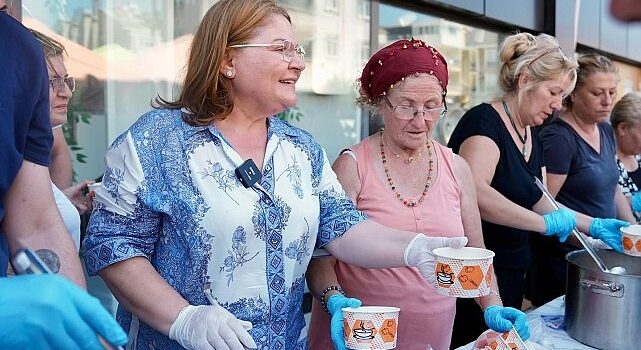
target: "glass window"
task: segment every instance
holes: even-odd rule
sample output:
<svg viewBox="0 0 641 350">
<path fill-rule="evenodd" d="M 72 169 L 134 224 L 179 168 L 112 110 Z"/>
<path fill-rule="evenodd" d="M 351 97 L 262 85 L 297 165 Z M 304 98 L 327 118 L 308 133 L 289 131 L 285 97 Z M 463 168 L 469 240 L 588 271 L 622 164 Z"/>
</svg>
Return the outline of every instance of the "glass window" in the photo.
<svg viewBox="0 0 641 350">
<path fill-rule="evenodd" d="M 81 149 L 75 151 L 82 161 L 74 160 L 74 167 L 79 178 L 96 178 L 103 170 L 103 156 L 109 144 L 142 114 L 150 109 L 150 101 L 157 95 L 171 99 L 178 95 L 194 30 L 204 14 L 217 0 L 84 0 L 62 1 L 23 0 L 23 24 L 61 40 L 69 53 L 66 62 L 70 74 L 78 79 L 78 87 L 70 105 L 73 132 Z M 322 0 L 323 6 L 316 6 L 314 0 L 278 0 L 277 3 L 288 9 L 294 25 L 296 40 L 306 46 L 306 68 L 297 84 L 299 98 L 297 107 L 280 115 L 296 125 L 311 132 L 327 151 L 330 161 L 334 160 L 340 150 L 359 141 L 361 112 L 355 105 L 355 81 L 368 55 L 363 55 L 364 47 L 369 47 L 369 1 L 363 1 L 358 7 L 354 1 Z"/>
<path fill-rule="evenodd" d="M 499 95 L 500 91 L 498 87 L 498 74 L 499 70 L 497 52 L 502 38 L 501 34 L 469 26 L 421 13 L 381 3 L 379 19 L 379 47 L 381 48 L 398 39 L 415 37 L 422 40 L 438 49 L 448 61 L 449 77 L 447 101 L 448 115 L 437 124 L 432 136 L 437 140 L 445 144 L 463 113 L 468 109 L 482 102 L 486 102 Z M 380 127 L 380 121 L 375 121 L 370 124 L 370 133 L 376 132 Z"/>
</svg>

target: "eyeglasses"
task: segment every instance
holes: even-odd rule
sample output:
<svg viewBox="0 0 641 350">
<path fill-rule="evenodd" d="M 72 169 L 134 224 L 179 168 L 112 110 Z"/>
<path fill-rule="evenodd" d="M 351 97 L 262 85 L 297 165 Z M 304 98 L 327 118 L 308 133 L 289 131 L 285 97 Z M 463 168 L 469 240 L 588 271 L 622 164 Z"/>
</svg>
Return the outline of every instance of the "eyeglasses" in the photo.
<svg viewBox="0 0 641 350">
<path fill-rule="evenodd" d="M 304 60 L 304 56 L 306 52 L 303 46 L 297 44 L 287 40 L 269 44 L 244 44 L 232 45 L 228 47 L 233 48 L 262 47 L 270 47 L 272 50 L 280 52 L 283 60 L 288 63 L 292 63 L 295 54 L 302 60 Z"/>
<path fill-rule="evenodd" d="M 72 77 L 68 77 L 64 78 L 60 77 L 56 77 L 54 78 L 49 80 L 49 84 L 51 88 L 55 91 L 59 91 L 61 89 L 65 86 L 69 88 L 71 92 L 74 92 L 76 87 L 75 79 Z"/>
<path fill-rule="evenodd" d="M 447 112 L 447 107 L 427 108 L 420 110 L 416 107 L 408 106 L 397 105 L 397 106 L 392 105 L 387 96 L 383 96 L 383 98 L 389 107 L 395 114 L 396 118 L 403 120 L 411 120 L 415 118 L 419 113 L 422 113 L 424 120 L 434 121 L 439 119 L 445 116 Z"/>
</svg>

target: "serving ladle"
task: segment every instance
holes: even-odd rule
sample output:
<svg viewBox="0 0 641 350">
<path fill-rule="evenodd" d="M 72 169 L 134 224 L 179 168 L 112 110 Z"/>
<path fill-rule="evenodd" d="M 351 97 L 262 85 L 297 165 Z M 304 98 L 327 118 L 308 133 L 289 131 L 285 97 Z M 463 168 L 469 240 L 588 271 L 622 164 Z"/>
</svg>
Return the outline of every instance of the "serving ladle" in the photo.
<svg viewBox="0 0 641 350">
<path fill-rule="evenodd" d="M 602 272 L 621 275 L 627 272 L 625 268 L 620 266 L 616 266 L 609 270 L 606 265 L 596 253 L 592 247 L 587 241 L 579 232 L 575 227 L 572 232 L 595 262 Z M 534 175 L 534 180 L 537 187 L 541 190 L 543 194 L 553 207 L 558 210 L 559 207 L 555 200 L 540 180 Z"/>
</svg>

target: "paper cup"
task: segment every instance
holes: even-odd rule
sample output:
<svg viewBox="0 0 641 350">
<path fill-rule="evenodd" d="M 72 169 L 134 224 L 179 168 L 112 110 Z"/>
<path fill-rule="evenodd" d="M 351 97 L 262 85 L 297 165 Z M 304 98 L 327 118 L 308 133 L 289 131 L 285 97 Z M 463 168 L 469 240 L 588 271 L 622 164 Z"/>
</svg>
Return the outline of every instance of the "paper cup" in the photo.
<svg viewBox="0 0 641 350">
<path fill-rule="evenodd" d="M 492 330 L 488 330 L 481 334 L 474 344 L 473 346 L 473 350 L 529 350 L 524 341 L 520 337 L 514 328 L 511 330 L 502 334 Z"/>
<path fill-rule="evenodd" d="M 622 241 L 623 251 L 625 254 L 638 257 L 641 256 L 641 225 L 629 225 L 631 226 L 620 228 L 622 236 Z"/>
<path fill-rule="evenodd" d="M 344 322 L 344 335 L 347 348 L 352 349 L 392 349 L 396 348 L 399 308 L 395 307 L 373 306 L 365 306 L 357 308 L 343 308 Z"/>
<path fill-rule="evenodd" d="M 493 269 L 492 264 L 493 258 L 495 254 L 490 250 L 473 247 L 464 247 L 462 248 L 438 248 L 433 251 L 436 259 L 436 283 L 435 287 L 438 293 L 443 295 L 464 298 L 474 298 L 484 296 L 490 293 L 491 278 Z"/>
</svg>

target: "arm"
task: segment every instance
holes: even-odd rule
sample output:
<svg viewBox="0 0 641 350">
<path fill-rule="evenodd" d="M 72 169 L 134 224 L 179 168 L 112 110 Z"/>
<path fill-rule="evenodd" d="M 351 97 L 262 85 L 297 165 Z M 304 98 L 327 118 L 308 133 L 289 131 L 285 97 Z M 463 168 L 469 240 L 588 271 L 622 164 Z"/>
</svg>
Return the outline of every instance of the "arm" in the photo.
<svg viewBox="0 0 641 350">
<path fill-rule="evenodd" d="M 54 200 L 48 168 L 25 160 L 5 197 L 6 212 L 4 221 L 2 223 L 2 230 L 6 236 L 12 256 L 19 248 L 28 247 L 42 254 L 47 254 L 50 258 L 59 260 L 59 273 L 65 276 L 78 285 L 85 288 L 85 281 L 75 245 L 65 227 Z"/>
<path fill-rule="evenodd" d="M 71 156 L 61 127 L 60 127 L 53 130 L 54 140 L 51 155 L 51 161 L 49 170 L 53 183 L 59 188 L 63 190 L 66 189 L 72 185 L 73 172 Z"/>
<path fill-rule="evenodd" d="M 469 246 L 485 248 L 482 233 L 481 221 L 474 182 L 470 168 L 463 158 L 455 154 L 454 163 L 454 169 L 456 178 L 461 190 L 461 214 L 463 226 L 465 234 L 468 238 Z M 486 296 L 476 299 L 476 301 L 483 310 L 491 305 L 495 305 L 502 306 L 502 302 L 499 296 L 491 293 Z M 499 289 L 494 273 L 492 271 L 492 281 L 490 289 L 498 293 Z"/>
<path fill-rule="evenodd" d="M 545 232 L 546 228 L 545 223 L 542 217 L 536 213 L 532 211 L 515 204 L 490 186 L 494 176 L 494 172 L 500 156 L 499 150 L 495 143 L 489 138 L 484 136 L 472 136 L 463 142 L 460 147 L 459 153 L 469 164 L 474 181 L 478 194 L 478 203 L 481 217 L 485 220 L 493 223 L 515 228 L 537 232 Z M 522 179 L 522 181 L 532 181 L 529 179 Z"/>
<path fill-rule="evenodd" d="M 143 321 L 168 336 L 170 327 L 177 317 L 180 310 L 190 304 L 182 297 L 164 280 L 160 276 L 147 259 L 143 257 L 135 257 L 111 265 L 102 270 L 99 274 L 105 281 L 120 303 Z M 162 299 L 162 303 L 157 302 Z"/>
<path fill-rule="evenodd" d="M 615 194 L 615 201 L 617 212 L 617 218 L 632 223 L 636 223 L 636 220 L 633 214 L 630 202 L 630 200 L 625 197 L 621 190 L 620 185 L 618 185 Z"/>
</svg>

